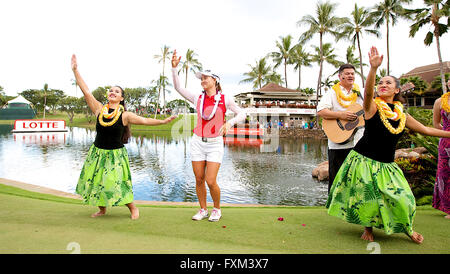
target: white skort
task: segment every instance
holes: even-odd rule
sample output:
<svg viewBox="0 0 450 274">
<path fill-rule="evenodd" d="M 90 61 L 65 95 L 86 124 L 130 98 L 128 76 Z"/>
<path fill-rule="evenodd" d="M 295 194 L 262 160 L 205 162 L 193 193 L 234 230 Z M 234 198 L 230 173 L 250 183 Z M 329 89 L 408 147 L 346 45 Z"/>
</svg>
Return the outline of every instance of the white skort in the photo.
<svg viewBox="0 0 450 274">
<path fill-rule="evenodd" d="M 221 136 L 210 138 L 206 138 L 207 142 L 202 141 L 202 137 L 200 137 L 195 134 L 193 134 L 190 145 L 190 149 L 191 161 L 204 161 L 222 163 L 222 160 L 224 152 L 224 143 L 223 136 Z"/>
</svg>

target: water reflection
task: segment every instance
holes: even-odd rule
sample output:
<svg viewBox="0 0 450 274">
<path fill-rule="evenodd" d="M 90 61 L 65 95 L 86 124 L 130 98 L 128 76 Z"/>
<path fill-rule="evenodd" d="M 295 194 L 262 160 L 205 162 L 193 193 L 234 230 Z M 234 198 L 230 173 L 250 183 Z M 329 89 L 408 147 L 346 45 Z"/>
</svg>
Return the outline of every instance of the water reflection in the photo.
<svg viewBox="0 0 450 274">
<path fill-rule="evenodd" d="M 222 166 L 219 171 L 218 182 L 221 188 L 221 201 L 228 203 L 245 203 L 287 205 L 324 205 L 327 197 L 327 185 L 319 182 L 311 177 L 311 171 L 319 163 L 326 160 L 326 141 L 305 138 L 299 140 L 279 139 L 276 148 L 271 152 L 262 153 L 259 146 L 226 144 Z M 11 132 L 12 126 L 0 125 L 0 177 L 48 187 L 74 193 L 79 174 L 89 149 L 95 138 L 95 131 L 81 128 L 70 128 L 62 142 L 45 143 L 19 142 Z M 179 201 L 196 202 L 195 179 L 192 169 L 189 151 L 190 136 L 186 134 L 175 138 L 166 133 L 142 135 L 135 130 L 134 135 L 126 146 L 129 155 L 135 198 L 136 200 Z M 212 201 L 208 194 L 208 201 Z"/>
</svg>

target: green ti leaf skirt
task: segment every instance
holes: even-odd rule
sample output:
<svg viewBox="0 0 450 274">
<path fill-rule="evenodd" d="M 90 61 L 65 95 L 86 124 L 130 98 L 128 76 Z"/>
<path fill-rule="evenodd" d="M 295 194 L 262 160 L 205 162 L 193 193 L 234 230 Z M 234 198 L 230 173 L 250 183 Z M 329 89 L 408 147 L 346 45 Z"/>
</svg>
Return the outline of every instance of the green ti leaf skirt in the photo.
<svg viewBox="0 0 450 274">
<path fill-rule="evenodd" d="M 385 234 L 400 233 L 405 233 L 412 236 L 413 230 L 413 222 L 416 211 L 416 207 L 415 198 L 408 183 L 405 178 L 403 172 L 395 162 L 389 163 L 379 162 L 364 156 L 352 150 L 349 154 L 339 170 L 332 185 L 326 205 L 328 209 L 328 214 L 342 219 L 350 223 L 357 224 L 367 227 L 375 227 L 384 230 Z"/>
<path fill-rule="evenodd" d="M 81 195 L 85 203 L 90 205 L 107 207 L 124 205 L 133 202 L 133 197 L 131 177 L 128 155 L 126 148 L 114 149 L 109 150 L 97 148 L 94 144 L 90 148 L 82 169 L 75 192 Z"/>
</svg>

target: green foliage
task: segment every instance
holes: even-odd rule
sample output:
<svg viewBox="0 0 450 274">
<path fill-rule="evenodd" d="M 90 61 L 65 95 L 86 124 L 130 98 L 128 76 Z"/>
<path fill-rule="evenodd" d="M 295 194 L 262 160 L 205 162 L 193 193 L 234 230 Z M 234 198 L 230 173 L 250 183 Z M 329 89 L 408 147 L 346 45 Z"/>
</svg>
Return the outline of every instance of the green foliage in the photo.
<svg viewBox="0 0 450 274">
<path fill-rule="evenodd" d="M 428 196 L 424 196 L 416 200 L 416 205 L 419 206 L 432 204 L 433 196 L 431 195 L 426 195 Z"/>
<path fill-rule="evenodd" d="M 295 54 L 295 46 L 292 42 L 293 38 L 290 34 L 285 37 L 281 37 L 280 35 L 280 41 L 277 41 L 276 44 L 278 51 L 269 53 L 270 54 L 268 55 L 272 57 L 275 64 L 274 69 L 276 69 L 279 65 L 284 64 L 285 80 L 285 85 L 287 88 L 287 73 L 286 68 L 288 64 L 293 64 L 293 58 Z"/>
<path fill-rule="evenodd" d="M 332 65 L 337 68 L 338 67 L 339 67 L 342 62 L 337 61 L 337 55 L 333 53 L 335 49 L 333 47 L 331 43 L 324 43 L 322 47 L 322 51 L 320 51 L 320 47 L 314 46 L 313 47 L 316 53 L 316 54 L 312 55 L 312 62 L 316 62 L 319 64 L 325 62 L 326 62 Z"/>
<path fill-rule="evenodd" d="M 429 136 L 425 136 L 418 134 L 414 135 L 410 135 L 410 136 L 414 143 L 427 149 L 428 152 L 432 155 L 434 159 L 432 163 L 436 165 L 437 166 L 438 153 L 439 139 L 438 137 Z"/>
<path fill-rule="evenodd" d="M 405 111 L 415 119 L 424 125 L 432 127 L 433 126 L 433 122 L 432 120 L 433 114 L 431 109 L 426 109 L 418 107 L 408 107 Z M 413 137 L 410 137 L 414 134 L 408 129 L 406 129 L 405 133 L 400 139 L 397 145 L 397 148 L 408 148 L 412 145 L 416 147 L 421 146 L 422 146 L 419 139 L 416 143 L 416 141 L 411 138 Z"/>
<path fill-rule="evenodd" d="M 66 96 L 59 101 L 60 110 L 66 112 L 69 118 L 71 124 L 73 120 L 75 113 L 82 113 L 87 107 L 84 101 L 84 98 L 78 98 L 70 96 Z"/>
<path fill-rule="evenodd" d="M 411 190 L 416 198 L 419 199 L 425 196 L 433 194 L 436 171 L 437 168 L 436 163 L 437 159 L 432 156 L 424 156 L 416 159 L 399 158 L 395 160 L 395 164 L 396 162 L 402 170 L 410 186 Z"/>
<path fill-rule="evenodd" d="M 97 87 L 94 91 L 93 89 L 92 94 L 96 100 L 103 104 L 105 104 L 107 101 L 107 95 L 106 95 L 108 91 L 111 87 L 112 86 L 106 86 L 102 87 Z"/>
<path fill-rule="evenodd" d="M 303 88 L 305 89 L 301 89 L 301 92 L 307 95 L 310 95 L 314 93 L 316 91 L 312 88 Z"/>
<path fill-rule="evenodd" d="M 405 84 L 409 82 L 413 84 L 414 85 L 414 89 L 410 92 L 417 94 L 418 95 L 422 95 L 428 91 L 429 91 L 430 87 L 430 85 L 419 76 L 410 76 L 412 77 L 404 78 L 400 79 L 400 81 L 401 85 Z"/>
<path fill-rule="evenodd" d="M 254 89 L 260 88 L 268 83 L 272 82 L 278 84 L 282 84 L 283 80 L 279 74 L 275 72 L 271 66 L 267 64 L 265 56 L 256 62 L 255 66 L 249 65 L 250 71 L 243 74 L 246 78 L 240 81 L 239 83 L 252 83 Z"/>
<path fill-rule="evenodd" d="M 4 91 L 3 93 L 3 88 L 4 87 L 0 86 L 0 107 L 1 107 L 5 104 L 7 103 L 6 97 Z"/>
<path fill-rule="evenodd" d="M 441 78 L 440 76 L 436 76 L 431 83 L 430 86 L 431 89 L 437 91 L 441 91 L 443 90 Z M 450 73 L 445 73 L 444 77 L 446 83 L 450 78 Z"/>
<path fill-rule="evenodd" d="M 426 109 L 418 107 L 410 107 L 405 111 L 409 114 L 415 119 L 426 126 L 432 126 L 433 124 L 433 113 L 432 109 Z"/>
<path fill-rule="evenodd" d="M 184 100 L 180 99 L 176 99 L 167 103 L 166 107 L 173 110 L 174 109 L 178 107 L 182 107 L 186 106 L 187 107 L 189 112 L 192 113 L 194 112 L 194 109 Z"/>
<path fill-rule="evenodd" d="M 43 111 L 44 107 L 44 104 L 54 110 L 58 106 L 58 102 L 60 98 L 64 97 L 64 93 L 62 90 L 52 89 L 47 89 L 44 93 L 44 89 L 39 90 L 37 89 L 29 89 L 22 92 L 18 94 L 22 96 L 33 104 L 37 111 Z"/>
</svg>

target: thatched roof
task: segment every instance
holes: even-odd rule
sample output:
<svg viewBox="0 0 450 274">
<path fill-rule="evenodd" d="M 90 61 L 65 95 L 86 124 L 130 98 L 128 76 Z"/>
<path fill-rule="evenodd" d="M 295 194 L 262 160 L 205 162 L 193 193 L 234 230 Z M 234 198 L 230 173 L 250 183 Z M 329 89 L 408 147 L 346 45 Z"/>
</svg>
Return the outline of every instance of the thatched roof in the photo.
<svg viewBox="0 0 450 274">
<path fill-rule="evenodd" d="M 279 84 L 272 83 L 268 83 L 260 89 L 256 91 L 265 92 L 294 92 L 299 93 L 299 91 L 298 90 L 290 89 L 277 85 Z"/>
<path fill-rule="evenodd" d="M 422 79 L 430 84 L 434 79 L 435 77 L 440 75 L 440 70 L 439 63 L 435 63 L 437 64 L 433 64 L 419 67 L 415 68 L 407 73 L 402 75 L 400 78 L 406 78 L 414 76 L 420 76 Z M 450 73 L 450 61 L 446 61 L 448 62 L 443 62 L 443 69 L 444 73 Z"/>
</svg>

